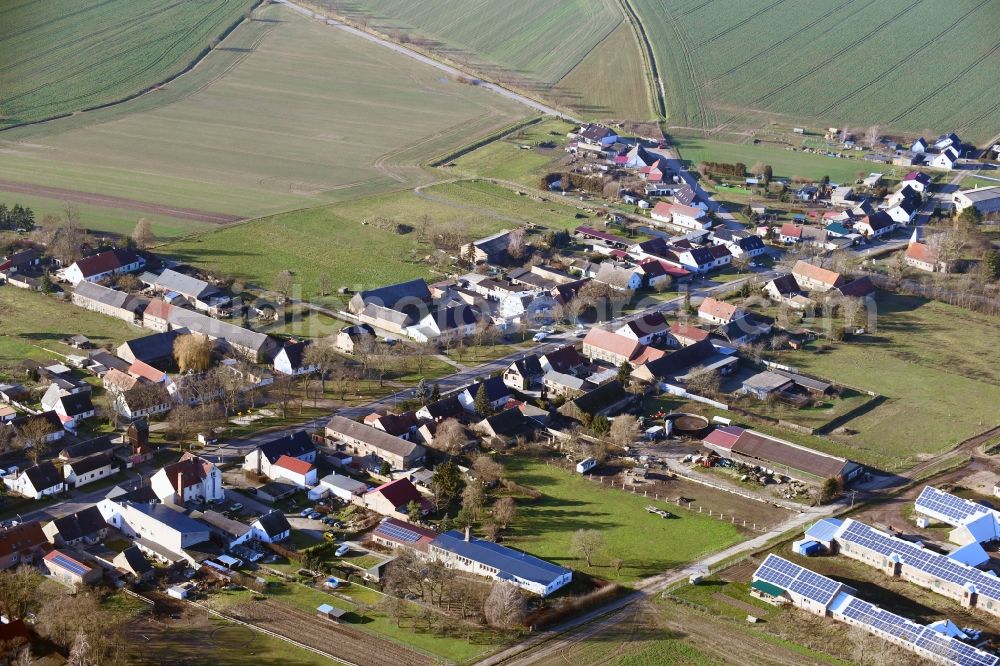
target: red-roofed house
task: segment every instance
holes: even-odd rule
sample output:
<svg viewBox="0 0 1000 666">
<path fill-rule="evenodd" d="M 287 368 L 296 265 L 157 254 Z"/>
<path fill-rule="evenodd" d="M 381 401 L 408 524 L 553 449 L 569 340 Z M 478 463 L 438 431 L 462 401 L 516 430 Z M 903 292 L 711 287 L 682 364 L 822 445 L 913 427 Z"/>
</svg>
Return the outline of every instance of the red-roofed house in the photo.
<svg viewBox="0 0 1000 666">
<path fill-rule="evenodd" d="M 167 465 L 154 474 L 151 480 L 151 488 L 162 503 L 183 506 L 191 500 L 199 500 L 209 502 L 222 501 L 224 497 L 221 472 L 216 465 L 187 451 L 177 462 Z"/>
<path fill-rule="evenodd" d="M 422 514 L 428 513 L 432 508 L 431 504 L 407 478 L 401 478 L 378 487 L 365 494 L 362 499 L 366 507 L 383 515 L 406 521 L 410 520 L 406 509 L 412 501 L 420 505 Z"/>
<path fill-rule="evenodd" d="M 283 454 L 269 469 L 269 475 L 278 480 L 286 480 L 302 487 L 314 487 L 317 483 L 317 469 L 312 463 Z"/>
<path fill-rule="evenodd" d="M 802 238 L 802 232 L 803 226 L 787 222 L 782 224 L 778 236 L 780 242 L 788 244 L 800 242 Z"/>
<path fill-rule="evenodd" d="M 629 338 L 600 328 L 595 327 L 590 329 L 583 341 L 582 353 L 592 361 L 596 359 L 608 362 L 619 367 L 623 362 L 629 361 L 640 352 L 643 346 L 638 340 Z"/>
<path fill-rule="evenodd" d="M 720 453 L 731 451 L 733 445 L 744 431 L 742 428 L 735 426 L 718 426 L 703 439 L 703 443 L 710 449 Z"/>
<path fill-rule="evenodd" d="M 124 250 L 114 249 L 81 259 L 70 266 L 57 272 L 57 277 L 75 286 L 83 281 L 98 282 L 103 279 L 112 276 L 141 270 L 146 264 L 145 260 L 130 250 Z"/>
<path fill-rule="evenodd" d="M 676 322 L 670 326 L 667 338 L 667 342 L 670 346 L 679 347 L 688 347 L 709 338 L 710 333 L 703 329 Z"/>
<path fill-rule="evenodd" d="M 792 269 L 792 274 L 800 287 L 806 290 L 823 292 L 844 285 L 847 281 L 840 273 L 819 267 L 799 259 Z"/>
<path fill-rule="evenodd" d="M 944 267 L 943 262 L 937 261 L 934 251 L 928 244 L 919 242 L 914 238 L 910 242 L 907 248 L 905 256 L 905 262 L 908 266 L 929 272 L 943 271 Z"/>
<path fill-rule="evenodd" d="M 743 314 L 740 308 L 733 304 L 718 300 L 711 297 L 706 297 L 699 306 L 698 313 L 699 318 L 712 323 L 726 325 L 737 319 L 743 318 Z"/>
<path fill-rule="evenodd" d="M 661 160 L 656 160 L 653 164 L 640 168 L 639 173 L 642 179 L 650 183 L 659 183 L 663 181 L 664 173 L 661 167 Z"/>
<path fill-rule="evenodd" d="M 41 545 L 47 545 L 48 541 L 38 521 L 29 521 L 8 528 L 0 529 L 0 570 L 5 570 L 22 563 L 31 563 L 38 554 Z"/>
<path fill-rule="evenodd" d="M 166 373 L 142 361 L 137 360 L 129 367 L 129 374 L 136 378 L 142 378 L 155 383 L 166 383 L 167 377 Z"/>
</svg>

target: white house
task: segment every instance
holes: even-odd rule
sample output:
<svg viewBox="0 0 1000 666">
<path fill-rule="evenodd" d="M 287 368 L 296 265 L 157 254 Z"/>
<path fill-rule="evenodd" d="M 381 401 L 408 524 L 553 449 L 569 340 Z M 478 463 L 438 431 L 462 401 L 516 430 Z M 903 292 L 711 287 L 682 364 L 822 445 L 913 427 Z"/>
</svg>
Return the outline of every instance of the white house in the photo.
<svg viewBox="0 0 1000 666">
<path fill-rule="evenodd" d="M 98 282 L 106 278 L 121 274 L 135 272 L 141 270 L 146 264 L 145 260 L 130 250 L 114 249 L 84 258 L 57 272 L 58 278 L 75 286 L 83 281 Z"/>
<path fill-rule="evenodd" d="M 897 204 L 886 208 L 885 211 L 894 222 L 903 225 L 907 225 L 911 223 L 915 217 L 919 207 L 919 203 L 915 200 L 911 198 L 905 198 Z"/>
<path fill-rule="evenodd" d="M 959 158 L 957 151 L 954 148 L 950 147 L 943 150 L 938 154 L 933 156 L 928 162 L 928 166 L 934 168 L 946 170 L 951 170 L 955 168 Z"/>
<path fill-rule="evenodd" d="M 471 412 L 475 412 L 475 398 L 479 391 L 481 386 L 485 386 L 486 394 L 490 404 L 491 409 L 496 410 L 503 406 L 511 397 L 511 393 L 509 388 L 504 382 L 503 377 L 492 377 L 482 382 L 478 382 L 467 387 L 462 391 L 457 396 L 460 403 L 465 410 Z"/>
<path fill-rule="evenodd" d="M 292 434 L 280 437 L 263 444 L 253 451 L 246 455 L 243 466 L 245 470 L 254 471 L 273 479 L 278 478 L 271 469 L 283 455 L 298 459 L 311 464 L 316 462 L 317 450 L 308 433 L 304 431 L 298 431 Z"/>
<path fill-rule="evenodd" d="M 291 528 L 284 514 L 280 511 L 275 510 L 256 519 L 251 525 L 253 532 L 255 538 L 263 542 L 270 543 L 275 543 L 283 540 L 289 537 Z"/>
<path fill-rule="evenodd" d="M 78 488 L 87 484 L 109 477 L 118 472 L 120 468 L 113 454 L 108 450 L 83 457 L 79 459 L 67 462 L 63 467 L 63 474 L 67 487 Z"/>
<path fill-rule="evenodd" d="M 36 500 L 49 495 L 53 495 L 63 491 L 65 487 L 63 476 L 50 460 L 3 477 L 4 485 L 13 493 Z"/>
<path fill-rule="evenodd" d="M 339 474 L 332 473 L 320 479 L 315 490 L 323 490 L 336 497 L 347 502 L 351 502 L 357 497 L 361 497 L 368 489 L 367 484 Z"/>
<path fill-rule="evenodd" d="M 677 203 L 671 204 L 660 202 L 651 210 L 651 216 L 654 220 L 696 230 L 711 228 L 711 222 L 707 217 L 705 211 L 699 208 Z"/>
<path fill-rule="evenodd" d="M 61 395 L 54 405 L 54 411 L 59 417 L 65 428 L 75 431 L 82 421 L 95 415 L 95 408 L 91 400 L 89 392 Z"/>
<path fill-rule="evenodd" d="M 186 515 L 180 510 L 163 504 L 126 502 L 121 506 L 116 526 L 129 537 L 136 540 L 136 544 L 144 551 L 161 560 L 172 561 L 187 560 L 194 564 L 194 558 L 183 551 L 189 547 L 208 541 L 210 537 L 210 531 L 208 526 Z"/>
<path fill-rule="evenodd" d="M 733 304 L 718 300 L 711 297 L 706 297 L 699 306 L 698 313 L 698 317 L 703 320 L 713 323 L 725 325 L 743 317 L 744 315 L 742 309 Z"/>
<path fill-rule="evenodd" d="M 187 451 L 177 462 L 167 465 L 155 473 L 151 479 L 152 489 L 162 503 L 183 506 L 194 499 L 206 502 L 214 502 L 223 500 L 225 496 L 222 484 L 222 473 L 216 465 Z"/>
<path fill-rule="evenodd" d="M 270 472 L 275 480 L 285 480 L 301 487 L 314 487 L 317 483 L 317 469 L 312 463 L 285 455 L 282 455 L 270 468 Z"/>
<path fill-rule="evenodd" d="M 984 215 L 1000 211 L 1000 186 L 990 186 L 988 187 L 981 187 L 955 192 L 952 198 L 956 213 L 962 213 L 966 208 L 974 207 Z"/>
<path fill-rule="evenodd" d="M 631 320 L 614 331 L 619 335 L 636 341 L 644 345 L 650 345 L 657 339 L 665 337 L 671 327 L 662 314 L 657 311 Z"/>
<path fill-rule="evenodd" d="M 907 187 L 911 188 L 916 192 L 920 194 L 924 194 L 930 186 L 931 180 L 930 176 L 922 172 L 916 171 L 910 171 L 903 179 L 901 183 L 900 190 Z"/>
<path fill-rule="evenodd" d="M 876 238 L 893 231 L 896 227 L 896 223 L 886 211 L 879 211 L 871 215 L 866 216 L 855 225 L 855 230 L 868 238 Z"/>
<path fill-rule="evenodd" d="M 601 264 L 597 274 L 594 279 L 598 282 L 606 284 L 615 289 L 623 291 L 634 291 L 640 288 L 642 284 L 642 276 L 634 267 L 628 266 L 618 265 L 612 262 L 605 262 Z"/>
<path fill-rule="evenodd" d="M 305 351 L 310 343 L 308 341 L 290 340 L 285 342 L 282 348 L 276 355 L 273 361 L 273 367 L 275 371 L 283 374 L 296 376 L 310 374 L 318 370 L 318 366 L 305 362 Z"/>
</svg>

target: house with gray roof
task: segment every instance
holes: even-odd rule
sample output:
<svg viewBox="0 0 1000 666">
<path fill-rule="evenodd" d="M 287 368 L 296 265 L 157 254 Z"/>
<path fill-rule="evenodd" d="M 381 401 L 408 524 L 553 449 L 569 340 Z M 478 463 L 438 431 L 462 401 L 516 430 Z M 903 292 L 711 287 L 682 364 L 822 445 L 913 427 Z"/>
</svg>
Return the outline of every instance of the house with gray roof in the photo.
<svg viewBox="0 0 1000 666">
<path fill-rule="evenodd" d="M 358 456 L 373 456 L 386 462 L 396 469 L 406 469 L 419 465 L 424 461 L 426 450 L 422 445 L 394 436 L 370 426 L 352 420 L 345 417 L 334 415 L 327 424 L 324 437 L 328 445 L 333 446 L 337 449 L 348 451 Z"/>
<path fill-rule="evenodd" d="M 461 247 L 461 257 L 466 258 L 470 257 L 470 252 L 476 263 L 483 263 L 494 264 L 501 263 L 506 259 L 508 248 L 510 244 L 510 230 L 504 230 L 490 236 L 473 241 Z"/>
<path fill-rule="evenodd" d="M 277 343 L 266 334 L 254 331 L 214 318 L 202 313 L 172 305 L 162 300 L 153 300 L 143 314 L 143 326 L 163 332 L 181 329 L 207 336 L 211 340 L 221 341 L 220 346 L 253 362 L 272 359 L 277 350 Z"/>
<path fill-rule="evenodd" d="M 153 279 L 151 286 L 158 292 L 166 296 L 171 303 L 178 296 L 182 297 L 199 311 L 216 312 L 230 304 L 231 299 L 223 294 L 215 287 L 203 280 L 166 268 L 160 275 Z"/>
<path fill-rule="evenodd" d="M 138 314 L 147 304 L 148 300 L 135 297 L 125 292 L 115 290 L 92 282 L 82 281 L 74 288 L 71 298 L 72 302 L 80 307 L 132 323 L 138 319 Z"/>
</svg>

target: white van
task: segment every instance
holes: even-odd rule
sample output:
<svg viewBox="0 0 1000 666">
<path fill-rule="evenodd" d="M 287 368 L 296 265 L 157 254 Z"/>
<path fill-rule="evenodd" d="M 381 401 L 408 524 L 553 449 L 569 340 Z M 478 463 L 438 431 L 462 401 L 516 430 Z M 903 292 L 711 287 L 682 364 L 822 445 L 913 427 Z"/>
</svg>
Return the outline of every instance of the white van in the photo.
<svg viewBox="0 0 1000 666">
<path fill-rule="evenodd" d="M 596 467 L 598 463 L 596 459 L 592 457 L 588 457 L 580 462 L 576 466 L 576 471 L 579 473 L 584 474 Z"/>
</svg>

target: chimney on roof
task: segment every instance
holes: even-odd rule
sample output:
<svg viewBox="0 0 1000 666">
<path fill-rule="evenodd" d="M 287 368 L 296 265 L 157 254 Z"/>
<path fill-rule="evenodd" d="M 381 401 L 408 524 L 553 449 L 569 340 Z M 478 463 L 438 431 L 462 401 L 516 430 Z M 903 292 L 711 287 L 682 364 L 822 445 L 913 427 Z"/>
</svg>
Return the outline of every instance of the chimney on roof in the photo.
<svg viewBox="0 0 1000 666">
<path fill-rule="evenodd" d="M 464 529 L 464 541 L 469 542 L 470 540 L 470 528 L 471 527 L 467 526 Z"/>
<path fill-rule="evenodd" d="M 176 502 L 177 506 L 184 507 L 183 487 L 184 488 L 183 480 L 184 482 L 184 473 L 182 469 L 177 472 L 177 493 Z"/>
</svg>

